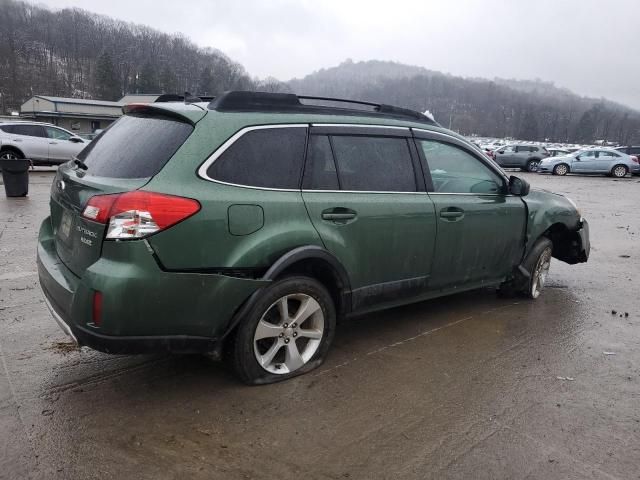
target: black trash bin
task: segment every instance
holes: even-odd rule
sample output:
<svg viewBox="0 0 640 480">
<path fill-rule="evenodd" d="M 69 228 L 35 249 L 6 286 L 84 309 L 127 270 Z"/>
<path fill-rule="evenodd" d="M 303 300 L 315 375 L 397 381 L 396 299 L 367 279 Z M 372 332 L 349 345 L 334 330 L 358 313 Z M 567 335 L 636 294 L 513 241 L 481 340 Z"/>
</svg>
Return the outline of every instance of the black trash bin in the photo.
<svg viewBox="0 0 640 480">
<path fill-rule="evenodd" d="M 28 172 L 30 165 L 30 161 L 27 159 L 0 159 L 0 168 L 2 171 L 2 175 L 5 191 L 7 197 L 23 197 L 28 194 L 29 176 Z"/>
</svg>

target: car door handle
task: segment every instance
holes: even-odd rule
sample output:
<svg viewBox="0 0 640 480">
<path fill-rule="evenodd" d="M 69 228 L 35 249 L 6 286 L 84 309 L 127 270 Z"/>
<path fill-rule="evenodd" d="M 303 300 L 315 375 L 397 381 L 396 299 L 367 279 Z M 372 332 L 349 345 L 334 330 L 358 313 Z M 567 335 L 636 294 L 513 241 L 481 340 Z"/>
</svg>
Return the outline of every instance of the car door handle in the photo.
<svg viewBox="0 0 640 480">
<path fill-rule="evenodd" d="M 58 144 L 56 143 L 58 142 L 49 142 L 49 144 L 54 145 Z"/>
<path fill-rule="evenodd" d="M 353 210 L 342 207 L 335 207 L 337 208 L 325 209 L 321 214 L 321 218 L 324 220 L 336 222 L 344 222 L 355 219 L 358 213 Z"/>
<path fill-rule="evenodd" d="M 464 216 L 464 211 L 460 209 L 454 208 L 449 208 L 451 209 L 441 210 L 440 215 L 440 217 L 448 221 L 456 221 L 463 218 Z"/>
<path fill-rule="evenodd" d="M 12 140 L 15 142 L 21 142 L 22 140 L 23 139 L 15 138 Z"/>
</svg>

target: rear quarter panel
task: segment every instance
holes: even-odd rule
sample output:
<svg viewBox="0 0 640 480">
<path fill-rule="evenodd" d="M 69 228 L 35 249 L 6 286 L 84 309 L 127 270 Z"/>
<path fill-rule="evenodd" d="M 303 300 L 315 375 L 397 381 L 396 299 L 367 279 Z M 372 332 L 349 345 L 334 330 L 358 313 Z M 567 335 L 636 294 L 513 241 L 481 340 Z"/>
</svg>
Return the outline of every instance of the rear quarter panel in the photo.
<svg viewBox="0 0 640 480">
<path fill-rule="evenodd" d="M 197 169 L 218 147 L 239 130 L 247 126 L 246 115 L 209 115 L 198 123 L 189 140 L 182 146 L 159 174 L 154 177 L 143 189 L 198 199 L 202 206 L 201 212 L 173 227 L 149 238 L 149 242 L 165 268 L 178 270 L 235 269 L 266 269 L 283 254 L 301 245 L 323 245 L 308 216 L 300 191 L 285 191 L 233 186 L 202 179 L 197 175 Z M 229 226 L 229 208 L 233 205 L 257 205 L 263 210 L 264 222 L 260 228 L 245 235 L 231 234 Z"/>
</svg>

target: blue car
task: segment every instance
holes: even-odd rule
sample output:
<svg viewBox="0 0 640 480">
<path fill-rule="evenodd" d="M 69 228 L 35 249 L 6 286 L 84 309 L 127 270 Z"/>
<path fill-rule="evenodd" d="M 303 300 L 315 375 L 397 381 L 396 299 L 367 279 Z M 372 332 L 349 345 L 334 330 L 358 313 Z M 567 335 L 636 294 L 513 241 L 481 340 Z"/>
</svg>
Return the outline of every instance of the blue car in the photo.
<svg viewBox="0 0 640 480">
<path fill-rule="evenodd" d="M 640 164 L 637 157 L 628 155 L 624 153 L 611 148 L 591 148 L 577 151 L 567 155 L 547 158 L 542 160 L 538 165 L 538 173 L 551 173 L 555 175 L 565 175 L 569 173 L 584 173 L 603 174 L 610 175 L 617 178 L 622 178 L 629 174 L 640 174 Z"/>
</svg>

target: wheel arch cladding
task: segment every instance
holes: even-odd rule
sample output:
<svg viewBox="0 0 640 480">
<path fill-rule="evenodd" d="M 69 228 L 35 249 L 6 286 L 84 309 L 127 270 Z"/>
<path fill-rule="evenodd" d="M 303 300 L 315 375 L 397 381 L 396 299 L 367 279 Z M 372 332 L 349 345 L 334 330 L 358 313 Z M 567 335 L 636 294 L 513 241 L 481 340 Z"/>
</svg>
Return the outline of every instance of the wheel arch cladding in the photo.
<svg viewBox="0 0 640 480">
<path fill-rule="evenodd" d="M 288 275 L 299 274 L 310 276 L 324 285 L 332 296 L 338 316 L 345 315 L 351 311 L 351 290 L 349 277 L 347 271 L 333 255 L 322 247 L 311 245 L 297 247 L 284 254 L 274 262 L 261 279 L 265 281 L 274 281 Z M 262 289 L 254 292 L 248 299 L 236 312 L 221 338 L 226 338 L 238 325 L 242 319 L 250 310 L 260 296 Z"/>
</svg>

